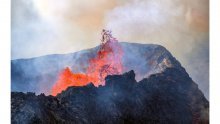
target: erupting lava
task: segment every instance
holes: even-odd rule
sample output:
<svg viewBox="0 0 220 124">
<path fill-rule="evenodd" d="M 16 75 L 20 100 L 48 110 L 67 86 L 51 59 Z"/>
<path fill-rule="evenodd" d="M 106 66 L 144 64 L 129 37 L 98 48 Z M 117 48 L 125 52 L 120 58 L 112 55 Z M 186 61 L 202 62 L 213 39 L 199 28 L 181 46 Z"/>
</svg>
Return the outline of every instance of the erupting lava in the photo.
<svg viewBox="0 0 220 124">
<path fill-rule="evenodd" d="M 57 81 L 52 88 L 51 93 L 51 94 L 55 96 L 63 90 L 70 86 L 82 86 L 87 85 L 87 84 L 92 82 L 95 86 L 104 85 L 105 83 L 105 78 L 107 75 L 120 74 L 122 73 L 123 66 L 122 64 L 122 60 L 123 52 L 122 48 L 118 42 L 114 37 L 112 37 L 111 31 L 106 30 L 102 30 L 102 41 L 99 49 L 96 56 L 95 57 L 90 59 L 89 64 L 87 68 L 86 73 L 72 73 L 69 67 L 66 67 L 60 74 Z"/>
</svg>

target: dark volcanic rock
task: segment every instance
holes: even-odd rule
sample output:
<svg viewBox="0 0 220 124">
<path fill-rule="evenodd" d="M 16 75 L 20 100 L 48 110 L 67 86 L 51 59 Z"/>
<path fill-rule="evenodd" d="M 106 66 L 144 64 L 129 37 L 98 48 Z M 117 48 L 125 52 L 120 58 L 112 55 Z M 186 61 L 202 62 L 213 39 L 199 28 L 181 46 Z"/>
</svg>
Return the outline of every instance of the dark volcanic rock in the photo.
<svg viewBox="0 0 220 124">
<path fill-rule="evenodd" d="M 46 96 L 42 94 L 37 96 L 32 93 L 26 93 L 12 92 L 11 97 L 12 98 L 11 102 L 12 114 L 11 118 L 13 124 L 20 123 L 38 123 L 52 124 L 56 123 L 102 124 L 134 123 L 139 124 L 155 124 L 159 123 L 166 124 L 204 124 L 209 123 L 209 103 L 205 98 L 202 92 L 198 88 L 197 83 L 196 85 L 184 70 L 173 68 L 166 68 L 163 72 L 155 74 L 136 83 L 134 71 L 130 71 L 122 75 L 112 75 L 106 77 L 106 86 L 95 87 L 93 84 L 81 87 L 70 87 L 55 97 L 51 96 Z"/>
</svg>

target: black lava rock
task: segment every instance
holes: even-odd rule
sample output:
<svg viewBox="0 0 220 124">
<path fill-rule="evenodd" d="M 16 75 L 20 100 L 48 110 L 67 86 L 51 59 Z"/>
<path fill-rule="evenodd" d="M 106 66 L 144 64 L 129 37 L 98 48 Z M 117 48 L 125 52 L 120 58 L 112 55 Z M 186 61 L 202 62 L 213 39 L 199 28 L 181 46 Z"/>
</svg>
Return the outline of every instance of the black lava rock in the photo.
<svg viewBox="0 0 220 124">
<path fill-rule="evenodd" d="M 86 86 L 80 87 L 70 87 L 55 97 L 51 96 L 46 96 L 43 94 L 37 96 L 33 93 L 11 92 L 11 120 L 13 124 L 56 124 L 62 123 L 69 124 L 144 124 L 204 124 L 209 123 L 209 103 L 206 99 L 203 94 L 198 88 L 198 87 L 184 70 L 173 68 L 167 68 L 162 73 L 154 74 L 136 83 L 134 70 L 121 75 L 111 75 L 106 77 L 106 85 L 104 86 L 95 87 L 92 83 Z"/>
</svg>

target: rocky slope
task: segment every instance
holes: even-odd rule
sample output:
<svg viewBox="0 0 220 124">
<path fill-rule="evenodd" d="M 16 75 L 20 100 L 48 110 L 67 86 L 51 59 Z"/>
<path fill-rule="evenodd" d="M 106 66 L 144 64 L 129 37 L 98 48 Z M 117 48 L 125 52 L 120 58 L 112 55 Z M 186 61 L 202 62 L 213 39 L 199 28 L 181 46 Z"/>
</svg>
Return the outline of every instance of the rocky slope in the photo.
<svg viewBox="0 0 220 124">
<path fill-rule="evenodd" d="M 81 72 L 85 72 L 86 67 L 88 66 L 88 62 L 90 58 L 95 56 L 100 46 L 93 48 L 69 54 L 55 55 L 50 55 L 39 57 L 27 59 L 20 59 L 11 61 L 12 87 L 12 91 L 25 92 L 34 92 L 38 94 L 43 93 L 48 95 L 51 88 L 56 81 L 59 73 L 68 66 L 76 73 Z M 136 78 L 138 81 L 149 76 L 149 75 L 161 72 L 165 69 L 169 67 L 174 67 L 179 69 L 183 69 L 182 68 L 178 61 L 163 47 L 158 45 L 151 44 L 147 44 L 127 43 L 123 42 L 121 43 L 124 53 L 123 58 L 123 62 L 124 68 L 123 72 L 127 72 L 131 70 L 134 70 L 136 74 Z"/>
<path fill-rule="evenodd" d="M 135 79 L 135 71 L 130 71 L 121 75 L 112 75 L 106 77 L 106 86 L 95 87 L 91 84 L 81 87 L 70 87 L 55 97 L 51 96 L 45 96 L 44 94 L 38 95 L 31 93 L 12 92 L 11 97 L 12 98 L 11 103 L 12 114 L 11 118 L 13 124 L 21 123 L 26 124 L 32 123 L 39 124 L 41 123 L 46 124 L 65 123 L 90 124 L 110 124 L 129 123 L 144 124 L 148 123 L 157 124 L 157 123 L 164 124 L 205 124 L 209 122 L 209 103 L 206 99 L 203 94 L 198 88 L 197 84 L 195 84 L 183 68 L 167 67 L 162 72 L 150 75 L 149 77 L 137 82 Z"/>
</svg>

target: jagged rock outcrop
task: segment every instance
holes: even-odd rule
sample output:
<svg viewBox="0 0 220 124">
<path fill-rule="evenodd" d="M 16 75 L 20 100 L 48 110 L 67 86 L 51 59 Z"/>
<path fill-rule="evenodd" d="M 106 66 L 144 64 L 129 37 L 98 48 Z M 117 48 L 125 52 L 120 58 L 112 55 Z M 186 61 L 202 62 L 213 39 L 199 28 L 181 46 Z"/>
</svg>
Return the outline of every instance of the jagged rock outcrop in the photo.
<svg viewBox="0 0 220 124">
<path fill-rule="evenodd" d="M 38 95 L 31 93 L 12 92 L 11 97 L 12 98 L 11 102 L 12 114 L 11 118 L 13 124 L 20 123 L 35 123 L 52 124 L 56 123 L 91 124 L 117 124 L 121 123 L 140 124 L 181 124 L 204 124 L 209 123 L 209 103 L 206 99 L 203 94 L 198 88 L 197 83 L 196 85 L 182 67 L 181 69 L 171 67 L 165 69 L 161 72 L 150 76 L 138 82 L 135 79 L 135 71 L 130 71 L 121 75 L 112 75 L 106 77 L 106 85 L 97 87 L 92 84 L 81 87 L 70 87 L 55 97 L 51 96 L 45 96 L 44 94 Z"/>
</svg>

